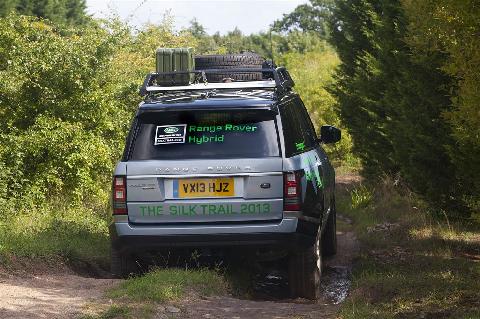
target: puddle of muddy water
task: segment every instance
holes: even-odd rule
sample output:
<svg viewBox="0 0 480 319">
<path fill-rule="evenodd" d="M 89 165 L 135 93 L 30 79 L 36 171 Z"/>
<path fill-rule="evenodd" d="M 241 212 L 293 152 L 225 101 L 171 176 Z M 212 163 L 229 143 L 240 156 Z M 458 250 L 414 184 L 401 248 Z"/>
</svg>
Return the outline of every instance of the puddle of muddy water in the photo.
<svg viewBox="0 0 480 319">
<path fill-rule="evenodd" d="M 290 293 L 288 283 L 288 279 L 286 271 L 284 270 L 273 269 L 273 270 L 266 271 L 259 273 L 255 276 L 255 282 L 253 288 L 254 292 L 253 296 L 255 299 L 276 300 L 286 299 L 290 297 Z"/>
<path fill-rule="evenodd" d="M 271 269 L 258 273 L 255 277 L 254 292 L 253 299 L 276 300 L 289 299 L 290 297 L 287 273 L 285 269 Z M 323 294 L 327 300 L 334 304 L 338 304 L 344 301 L 346 298 L 351 285 L 351 272 L 349 267 L 341 266 L 326 266 L 322 274 L 321 287 Z"/>
<path fill-rule="evenodd" d="M 231 274 L 239 279 L 247 288 L 246 290 L 240 288 L 240 296 L 244 294 L 250 299 L 268 301 L 283 301 L 291 299 L 288 280 L 287 262 L 283 259 L 272 261 L 266 261 L 260 262 L 252 260 L 232 260 L 217 257 L 212 259 L 208 258 L 206 259 L 200 258 L 194 261 L 182 260 L 182 262 L 172 263 L 175 260 L 170 260 L 170 266 L 186 265 L 188 263 L 188 268 L 198 268 L 207 267 L 216 269 L 226 267 Z M 326 301 L 333 304 L 338 304 L 344 301 L 348 294 L 351 284 L 351 272 L 350 267 L 339 265 L 327 261 L 326 266 L 323 270 L 321 282 L 321 288 Z M 247 285 L 245 281 L 251 282 Z"/>
<path fill-rule="evenodd" d="M 327 299 L 331 301 L 334 304 L 338 304 L 344 301 L 346 298 L 351 285 L 351 272 L 348 267 L 340 266 L 328 266 L 324 269 L 323 273 L 321 285 L 323 293 Z"/>
</svg>

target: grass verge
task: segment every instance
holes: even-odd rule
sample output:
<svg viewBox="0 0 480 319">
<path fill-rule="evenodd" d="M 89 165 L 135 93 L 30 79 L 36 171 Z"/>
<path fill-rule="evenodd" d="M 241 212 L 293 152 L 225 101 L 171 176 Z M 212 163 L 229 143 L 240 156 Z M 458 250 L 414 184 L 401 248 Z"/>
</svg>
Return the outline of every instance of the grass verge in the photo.
<svg viewBox="0 0 480 319">
<path fill-rule="evenodd" d="M 31 211 L 6 211 L 2 212 L 2 218 L 0 222 L 0 253 L 5 257 L 26 257 L 34 259 L 39 258 L 56 258 L 60 257 L 75 261 L 93 262 L 99 264 L 107 264 L 109 253 L 108 226 L 108 217 L 100 214 L 91 209 L 83 207 L 60 207 L 56 208 L 49 206 L 44 208 L 39 207 Z M 10 258 L 1 258 L 6 261 Z M 3 265 L 8 267 L 8 263 Z"/>
<path fill-rule="evenodd" d="M 433 318 L 472 319 L 480 317 L 480 226 L 475 223 L 452 223 L 447 220 L 441 221 L 431 216 L 421 202 L 388 178 L 374 187 L 346 184 L 340 185 L 337 201 L 338 210 L 353 220 L 354 229 L 362 245 L 361 252 L 354 269 L 351 295 L 341 308 L 340 316 L 344 319 L 357 318 Z"/>
<path fill-rule="evenodd" d="M 173 301 L 181 299 L 191 292 L 202 295 L 220 294 L 226 292 L 227 285 L 222 276 L 216 271 L 207 269 L 189 270 L 173 268 L 167 269 L 157 269 L 150 272 L 143 276 L 130 278 L 124 281 L 118 286 L 114 288 L 107 293 L 108 297 L 116 299 L 125 299 L 133 301 L 146 302 L 158 302 Z"/>
<path fill-rule="evenodd" d="M 164 304 L 179 302 L 199 295 L 202 296 L 219 295 L 227 293 L 228 286 L 223 276 L 217 270 L 201 269 L 189 269 L 168 268 L 166 269 L 155 269 L 142 276 L 129 278 L 107 292 L 106 297 L 110 299 L 114 303 L 105 309 L 103 304 L 93 304 L 91 310 L 92 314 L 86 314 L 80 319 L 116 319 L 151 318 L 165 311 Z"/>
</svg>

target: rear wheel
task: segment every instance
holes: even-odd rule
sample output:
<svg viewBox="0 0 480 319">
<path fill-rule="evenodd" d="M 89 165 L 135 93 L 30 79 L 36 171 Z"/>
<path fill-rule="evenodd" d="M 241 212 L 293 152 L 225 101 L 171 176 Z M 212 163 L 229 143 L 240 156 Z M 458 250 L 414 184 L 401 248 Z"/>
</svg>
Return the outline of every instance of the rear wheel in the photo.
<svg viewBox="0 0 480 319">
<path fill-rule="evenodd" d="M 322 258 L 320 238 L 320 231 L 315 242 L 312 246 L 299 252 L 293 253 L 289 256 L 289 284 L 292 297 L 301 297 L 313 300 L 320 298 L 320 281 L 322 269 Z"/>
<path fill-rule="evenodd" d="M 328 217 L 326 227 L 322 237 L 322 251 L 325 256 L 332 256 L 336 254 L 337 250 L 336 226 L 336 215 L 335 202 L 333 199 L 330 213 Z"/>
<path fill-rule="evenodd" d="M 110 266 L 111 272 L 114 277 L 119 278 L 126 278 L 131 275 L 135 273 L 137 269 L 135 260 L 130 254 L 122 253 L 117 249 L 111 246 Z"/>
<path fill-rule="evenodd" d="M 226 79 L 230 79 L 240 81 L 251 81 L 262 80 L 262 72 L 256 72 L 234 73 L 229 73 L 227 69 L 240 68 L 248 69 L 257 68 L 261 69 L 265 60 L 260 55 L 253 53 L 243 53 L 241 54 L 209 55 L 200 55 L 195 57 L 195 68 L 198 70 L 221 69 L 225 69 L 225 73 L 211 74 L 207 74 L 207 80 L 211 82 L 222 82 Z"/>
</svg>

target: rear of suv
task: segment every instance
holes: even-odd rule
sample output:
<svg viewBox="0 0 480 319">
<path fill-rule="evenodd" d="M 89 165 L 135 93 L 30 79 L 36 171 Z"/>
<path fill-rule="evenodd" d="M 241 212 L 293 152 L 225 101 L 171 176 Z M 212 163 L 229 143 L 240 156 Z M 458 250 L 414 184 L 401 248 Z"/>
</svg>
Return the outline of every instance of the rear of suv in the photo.
<svg viewBox="0 0 480 319">
<path fill-rule="evenodd" d="M 289 279 L 292 295 L 314 299 L 318 297 L 323 255 L 330 255 L 336 253 L 334 171 L 322 147 L 322 143 L 334 143 L 340 139 L 340 131 L 332 126 L 323 126 L 319 138 L 300 98 L 291 88 L 293 84 L 286 70 L 277 68 L 247 69 L 232 65 L 228 71 L 229 77 L 219 83 L 204 83 L 172 87 L 157 87 L 147 80 L 143 92 L 150 92 L 139 106 L 127 140 L 123 157 L 116 167 L 113 179 L 113 209 L 114 221 L 110 229 L 112 246 L 111 257 L 112 272 L 118 276 L 127 277 L 135 268 L 135 257 L 149 251 L 164 249 L 215 247 L 250 250 L 267 249 L 288 254 L 289 266 Z M 203 76 L 225 74 L 225 68 L 216 71 L 214 63 L 211 72 L 201 70 Z M 261 74 L 256 81 L 249 81 L 256 74 Z M 264 74 L 273 75 L 274 79 L 265 78 Z M 232 61 L 238 61 L 237 55 L 231 56 Z M 221 61 L 225 61 L 230 56 L 221 56 Z M 243 80 L 248 70 L 249 80 Z"/>
</svg>

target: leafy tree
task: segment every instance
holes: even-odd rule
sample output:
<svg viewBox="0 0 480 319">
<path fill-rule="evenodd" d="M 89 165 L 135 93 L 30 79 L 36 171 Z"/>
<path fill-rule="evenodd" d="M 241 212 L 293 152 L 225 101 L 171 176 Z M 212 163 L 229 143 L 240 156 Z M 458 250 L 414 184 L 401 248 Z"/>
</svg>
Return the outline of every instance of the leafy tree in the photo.
<svg viewBox="0 0 480 319">
<path fill-rule="evenodd" d="M 15 9 L 16 4 L 17 0 L 4 0 L 0 2 L 0 17 L 5 16 L 9 13 L 14 11 Z"/>
<path fill-rule="evenodd" d="M 187 29 L 192 35 L 193 36 L 197 38 L 207 37 L 208 35 L 204 27 L 200 24 L 196 18 L 195 18 L 190 21 L 190 25 Z"/>
<path fill-rule="evenodd" d="M 446 145 L 453 145 L 450 129 L 442 115 L 452 109 L 447 90 L 451 87 L 451 78 L 440 69 L 446 58 L 442 52 L 423 54 L 414 51 L 405 41 L 408 22 L 401 1 L 382 0 L 378 1 L 354 0 L 348 1 L 338 0 L 334 13 L 332 42 L 336 47 L 342 62 L 337 72 L 337 82 L 331 90 L 338 99 L 340 113 L 343 121 L 350 130 L 354 143 L 354 150 L 361 157 L 366 175 L 391 174 L 398 173 L 412 188 L 426 199 L 435 207 L 448 210 L 453 214 L 466 212 L 462 198 L 462 187 L 458 180 L 455 167 L 449 158 Z"/>
<path fill-rule="evenodd" d="M 71 24 L 82 24 L 86 23 L 89 19 L 89 17 L 86 13 L 86 0 L 65 0 L 66 14 L 66 21 Z"/>
<path fill-rule="evenodd" d="M 106 206 L 113 166 L 121 153 L 121 148 L 132 116 L 140 99 L 138 89 L 146 73 L 152 69 L 155 60 L 154 49 L 160 46 L 185 46 L 193 41 L 188 33 L 173 34 L 171 25 L 149 26 L 135 34 L 127 26 L 115 21 L 105 25 L 90 25 L 76 31 L 64 33 L 62 29 L 47 22 L 31 17 L 10 15 L 0 20 L 0 120 L 3 124 L 0 128 L 0 186 L 0 208 L 52 205 L 60 198 L 64 206 L 86 204 L 97 209 L 103 214 Z"/>
<path fill-rule="evenodd" d="M 193 35 L 198 43 L 196 50 L 197 54 L 218 53 L 238 53 L 246 51 L 255 52 L 267 58 L 272 58 L 272 48 L 274 57 L 277 57 L 290 52 L 308 52 L 316 50 L 323 50 L 325 47 L 325 40 L 321 39 L 316 32 L 311 31 L 307 32 L 296 31 L 292 31 L 286 34 L 281 34 L 273 32 L 261 32 L 257 34 L 253 34 L 246 36 L 242 34 L 240 30 L 236 29 L 222 36 L 218 32 L 211 36 L 209 35 L 204 36 L 198 35 L 195 36 L 196 32 L 190 28 L 186 30 Z"/>
<path fill-rule="evenodd" d="M 329 26 L 329 22 L 331 18 L 334 1 L 332 0 L 310 0 L 310 4 L 303 4 L 298 6 L 293 12 L 284 15 L 281 19 L 274 22 L 273 27 L 274 31 L 282 31 L 286 32 L 294 30 L 305 31 L 315 31 L 321 38 L 327 38 L 330 32 Z"/>
<path fill-rule="evenodd" d="M 380 25 L 379 7 L 374 5 L 373 1 L 354 0 L 350 1 L 338 1 L 333 13 L 332 28 L 332 44 L 336 47 L 341 63 L 336 74 L 336 81 L 331 89 L 338 102 L 338 109 L 342 120 L 348 128 L 353 138 L 353 149 L 362 161 L 365 175 L 375 175 L 384 172 L 394 173 L 397 167 L 392 157 L 393 153 L 393 147 L 387 136 L 387 119 L 386 108 L 381 100 L 385 93 L 388 81 L 380 69 L 378 46 L 375 33 Z"/>
<path fill-rule="evenodd" d="M 84 24 L 88 21 L 88 17 L 86 14 L 86 0 L 1 0 L 4 2 L 0 4 L 0 17 L 3 17 L 12 12 L 16 12 L 23 15 L 30 15 L 51 20 L 56 23 L 73 25 Z"/>
<path fill-rule="evenodd" d="M 466 204 L 473 210 L 480 211 L 480 180 L 478 176 L 480 169 L 480 114 L 479 110 L 480 100 L 480 80 L 478 73 L 480 66 L 480 39 L 478 35 L 480 31 L 480 9 L 477 2 L 471 0 L 465 1 L 443 0 L 438 1 L 424 0 L 420 4 L 410 0 L 403 2 L 409 17 L 409 34 L 406 40 L 417 56 L 436 56 L 441 55 L 445 57 L 440 68 L 452 78 L 452 84 L 445 89 L 445 95 L 449 97 L 453 107 L 442 112 L 442 117 L 448 123 L 453 140 L 447 145 L 448 153 L 456 168 L 460 182 L 458 186 L 462 191 Z"/>
<path fill-rule="evenodd" d="M 204 54 L 210 52 L 214 52 L 218 50 L 218 45 L 212 37 L 208 35 L 204 27 L 199 23 L 197 19 L 194 18 L 190 23 L 190 26 L 186 29 L 193 37 L 197 41 L 196 49 L 196 53 L 202 53 Z"/>
</svg>

